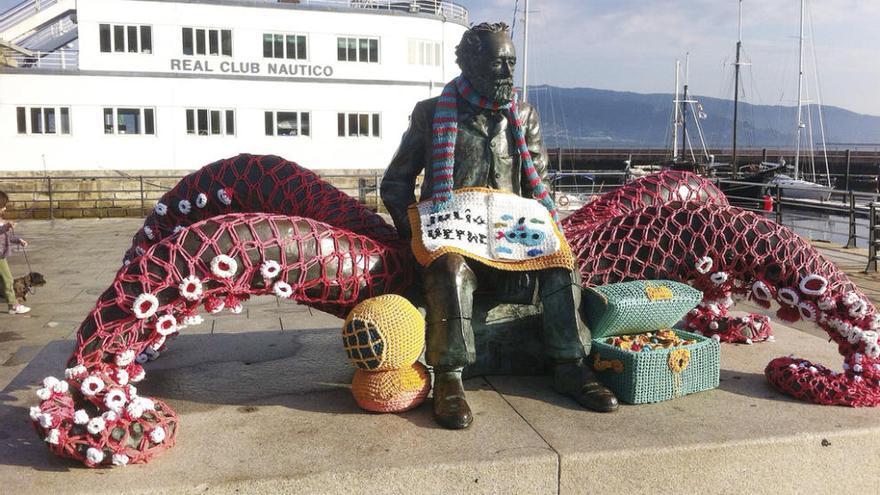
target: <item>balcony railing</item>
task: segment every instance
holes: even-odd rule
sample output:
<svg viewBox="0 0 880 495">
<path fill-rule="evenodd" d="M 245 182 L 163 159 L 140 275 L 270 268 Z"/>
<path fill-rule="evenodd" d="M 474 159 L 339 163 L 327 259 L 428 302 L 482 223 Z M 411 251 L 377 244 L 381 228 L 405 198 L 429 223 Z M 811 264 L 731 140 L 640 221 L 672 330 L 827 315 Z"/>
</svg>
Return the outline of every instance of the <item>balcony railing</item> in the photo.
<svg viewBox="0 0 880 495">
<path fill-rule="evenodd" d="M 446 19 L 460 22 L 464 24 L 468 24 L 468 12 L 465 7 L 445 0 L 257 0 L 266 3 L 282 3 L 297 4 L 305 6 L 345 8 L 394 11 L 435 15 Z"/>
<path fill-rule="evenodd" d="M 38 13 L 43 9 L 55 4 L 59 0 L 27 0 L 4 12 L 0 12 L 0 32 L 4 32 L 10 27 Z"/>
<path fill-rule="evenodd" d="M 31 68 L 61 70 L 76 70 L 78 67 L 78 50 L 60 50 L 49 53 L 41 52 L 33 52 L 33 55 L 15 54 L 7 55 L 7 62 L 10 66 L 18 68 Z"/>
</svg>

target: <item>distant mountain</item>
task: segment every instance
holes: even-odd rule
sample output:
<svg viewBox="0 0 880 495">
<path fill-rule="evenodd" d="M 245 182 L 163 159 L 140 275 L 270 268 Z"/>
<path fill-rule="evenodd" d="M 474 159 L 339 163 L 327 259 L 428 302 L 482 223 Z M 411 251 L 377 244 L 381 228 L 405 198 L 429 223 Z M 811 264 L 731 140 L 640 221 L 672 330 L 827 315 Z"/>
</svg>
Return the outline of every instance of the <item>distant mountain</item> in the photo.
<svg viewBox="0 0 880 495">
<path fill-rule="evenodd" d="M 668 147 L 671 140 L 672 94 L 643 94 L 584 88 L 564 88 L 542 85 L 529 88 L 529 99 L 539 110 L 548 147 Z M 757 105 L 740 103 L 738 141 L 741 147 L 795 148 L 796 107 Z M 880 117 L 858 114 L 838 107 L 822 106 L 827 143 L 880 143 Z M 711 148 L 731 148 L 733 100 L 696 96 L 702 105 L 706 118 L 700 121 L 707 144 Z M 812 106 L 814 117 L 813 142 L 821 142 L 816 106 Z M 699 141 L 692 117 L 687 123 L 692 144 L 698 146 Z"/>
</svg>

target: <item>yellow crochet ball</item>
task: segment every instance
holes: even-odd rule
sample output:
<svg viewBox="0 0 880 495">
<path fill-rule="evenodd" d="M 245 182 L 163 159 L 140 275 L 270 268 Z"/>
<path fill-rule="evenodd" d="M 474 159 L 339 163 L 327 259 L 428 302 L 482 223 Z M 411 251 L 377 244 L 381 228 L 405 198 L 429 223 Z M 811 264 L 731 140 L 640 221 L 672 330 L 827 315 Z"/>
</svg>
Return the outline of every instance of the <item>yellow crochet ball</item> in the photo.
<svg viewBox="0 0 880 495">
<path fill-rule="evenodd" d="M 358 405 L 363 409 L 374 412 L 402 412 L 416 407 L 424 401 L 431 389 L 429 375 L 426 367 L 417 362 L 404 368 L 385 371 L 368 371 L 356 369 L 352 383 L 352 393 Z"/>
<path fill-rule="evenodd" d="M 344 324 L 342 333 L 344 347 L 352 363 L 360 369 L 374 371 L 397 369 L 410 365 L 417 360 L 424 346 L 425 338 L 425 322 L 418 310 L 406 299 L 397 295 L 384 295 L 361 301 L 349 314 Z"/>
</svg>

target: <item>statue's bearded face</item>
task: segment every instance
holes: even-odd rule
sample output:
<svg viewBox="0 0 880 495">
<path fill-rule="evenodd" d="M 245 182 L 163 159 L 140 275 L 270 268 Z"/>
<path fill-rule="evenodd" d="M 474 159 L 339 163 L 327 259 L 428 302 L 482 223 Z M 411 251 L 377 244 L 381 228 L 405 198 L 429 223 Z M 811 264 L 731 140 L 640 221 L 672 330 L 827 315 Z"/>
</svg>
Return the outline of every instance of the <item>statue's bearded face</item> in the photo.
<svg viewBox="0 0 880 495">
<path fill-rule="evenodd" d="M 469 59 L 463 70 L 465 76 L 479 94 L 500 103 L 510 101 L 513 96 L 513 75 L 516 62 L 515 48 L 508 34 L 504 32 L 488 33 L 482 35 L 482 49 L 468 57 Z"/>
</svg>

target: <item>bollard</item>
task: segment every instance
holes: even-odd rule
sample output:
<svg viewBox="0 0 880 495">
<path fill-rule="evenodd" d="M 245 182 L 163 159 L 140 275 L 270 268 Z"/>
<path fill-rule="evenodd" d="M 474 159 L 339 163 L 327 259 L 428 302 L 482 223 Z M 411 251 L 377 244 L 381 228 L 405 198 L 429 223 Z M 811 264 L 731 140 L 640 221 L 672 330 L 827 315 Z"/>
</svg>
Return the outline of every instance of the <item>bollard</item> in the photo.
<svg viewBox="0 0 880 495">
<path fill-rule="evenodd" d="M 765 194 L 763 197 L 763 201 L 762 208 L 764 212 L 772 212 L 773 210 L 773 198 L 770 194 Z"/>
<path fill-rule="evenodd" d="M 864 273 L 871 271 L 877 272 L 877 237 L 876 233 L 877 227 L 876 221 L 877 207 L 877 203 L 871 202 L 869 205 L 869 247 L 868 262 Z"/>
</svg>

